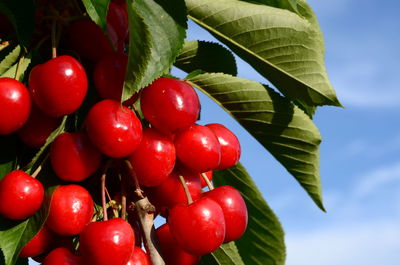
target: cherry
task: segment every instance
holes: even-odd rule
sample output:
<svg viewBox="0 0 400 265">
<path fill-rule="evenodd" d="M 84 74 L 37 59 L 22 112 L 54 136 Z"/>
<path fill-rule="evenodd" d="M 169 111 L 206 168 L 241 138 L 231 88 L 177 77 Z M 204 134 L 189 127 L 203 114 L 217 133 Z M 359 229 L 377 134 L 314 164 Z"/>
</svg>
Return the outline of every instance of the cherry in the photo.
<svg viewBox="0 0 400 265">
<path fill-rule="evenodd" d="M 209 171 L 208 171 L 204 173 L 210 182 L 212 181 L 213 175 L 213 171 L 211 170 Z M 200 174 L 200 179 L 202 189 L 203 188 L 207 186 L 207 184 L 203 177 Z"/>
<path fill-rule="evenodd" d="M 93 78 L 96 90 L 101 98 L 108 99 L 112 99 L 117 101 L 121 101 L 122 92 L 125 76 L 126 69 L 128 60 L 128 56 L 123 53 L 112 53 L 105 56 L 97 62 L 94 72 Z"/>
<path fill-rule="evenodd" d="M 113 100 L 103 100 L 94 105 L 89 112 L 86 121 L 86 129 L 89 137 L 93 144 L 103 153 L 114 158 L 119 158 L 127 156 L 133 153 L 140 143 L 142 136 L 142 127 L 140 121 L 130 109 Z"/>
<path fill-rule="evenodd" d="M 71 47 L 73 49 L 78 52 L 78 54 L 84 58 L 94 62 L 96 62 L 103 57 L 106 53 L 112 53 L 114 50 L 109 38 L 105 35 L 99 26 L 89 19 L 81 19 L 77 20 L 69 26 L 68 33 L 68 43 Z"/>
<path fill-rule="evenodd" d="M 86 189 L 78 185 L 71 184 L 57 187 L 53 194 L 51 201 L 48 217 L 46 223 L 52 231 L 60 235 L 70 236 L 79 234 L 83 229 L 91 220 L 94 210 L 94 205 L 92 197 Z"/>
<path fill-rule="evenodd" d="M 24 219 L 31 216 L 41 207 L 44 197 L 44 188 L 40 181 L 39 181 L 23 171 L 19 170 L 15 170 L 4 176 L 4 177 L 0 182 L 0 214 L 9 219 L 16 220 Z"/>
<path fill-rule="evenodd" d="M 196 121 L 199 115 L 200 109 L 200 105 L 198 97 L 194 89 L 185 82 L 171 78 L 159 78 L 150 85 L 144 88 L 141 94 L 141 107 L 144 117 L 156 128 L 165 133 L 173 133 L 178 129 L 187 127 L 193 125 Z"/>
<path fill-rule="evenodd" d="M 50 154 L 51 164 L 53 169 L 59 178 L 66 181 L 80 181 L 85 179 L 95 172 L 99 168 L 102 158 L 102 154 L 93 146 L 85 133 L 76 132 L 78 133 L 62 133 L 55 139 L 51 146 Z"/>
<path fill-rule="evenodd" d="M 174 144 L 169 138 L 161 134 L 152 128 L 148 128 L 143 131 L 143 137 L 141 143 L 133 154 L 129 156 L 129 160 L 140 184 L 147 186 L 156 186 L 162 183 L 171 173 L 174 167 L 176 157 Z"/>
<path fill-rule="evenodd" d="M 242 236 L 246 229 L 247 225 L 248 217 L 247 208 L 245 203 L 240 193 L 234 188 L 226 185 L 227 186 L 221 186 L 214 189 L 203 194 L 203 196 L 211 199 L 217 202 L 221 206 L 224 216 L 226 227 L 226 232 L 224 242 L 225 243 L 236 240 Z"/>
<path fill-rule="evenodd" d="M 57 248 L 53 250 L 46 256 L 46 257 L 43 262 L 43 265 L 78 265 L 82 264 L 83 265 L 83 263 L 81 260 L 81 258 L 73 254 L 69 249 L 65 248 Z"/>
<path fill-rule="evenodd" d="M 128 33 L 128 18 L 127 13 L 122 6 L 112 2 L 111 1 L 108 8 L 107 19 L 107 23 L 109 23 L 115 30 L 119 39 L 123 40 L 127 37 Z"/>
<path fill-rule="evenodd" d="M 164 224 L 156 229 L 156 235 L 158 239 L 162 255 L 166 265 L 195 265 L 199 263 L 200 257 L 192 255 L 186 252 L 181 248 L 177 244 L 170 233 L 170 229 L 168 224 Z"/>
<path fill-rule="evenodd" d="M 77 60 L 70 56 L 64 55 L 50 60 L 33 68 L 30 74 L 29 81 L 29 85 L 32 96 L 33 99 L 40 110 L 47 115 L 53 117 L 60 117 L 75 112 L 81 105 L 85 97 L 88 87 L 88 82 L 85 70 L 81 64 Z"/>
<path fill-rule="evenodd" d="M 148 254 L 145 252 L 139 247 L 135 246 L 131 257 L 126 265 L 152 265 L 152 263 Z"/>
<path fill-rule="evenodd" d="M 220 206 L 214 200 L 204 197 L 203 197 L 186 206 L 182 205 L 177 205 L 171 209 L 170 209 L 168 222 L 172 236 L 181 248 L 190 254 L 200 256 L 214 251 L 223 243 L 225 235 L 225 224 L 223 212 Z"/>
<path fill-rule="evenodd" d="M 196 172 L 205 172 L 217 168 L 220 162 L 221 154 L 221 148 L 217 138 L 212 131 L 212 130 L 207 127 L 199 125 L 193 125 L 189 127 L 181 130 L 175 135 L 174 142 L 178 159 L 188 168 Z"/>
<path fill-rule="evenodd" d="M 54 236 L 53 232 L 49 230 L 46 226 L 43 226 L 39 232 L 23 247 L 19 254 L 20 257 L 25 257 L 23 258 L 37 256 L 47 251 L 51 245 Z"/>
<path fill-rule="evenodd" d="M 32 109 L 29 117 L 27 121 L 23 127 L 18 131 L 18 135 L 22 142 L 28 146 L 34 148 L 38 148 L 44 145 L 49 135 L 59 126 L 61 122 L 61 118 L 54 118 L 47 116 L 41 112 L 38 108 L 32 105 Z"/>
<path fill-rule="evenodd" d="M 12 34 L 13 30 L 13 26 L 10 21 L 5 14 L 1 13 L 0 14 L 0 39 L 3 40 L 7 37 L 8 37 L 8 35 Z"/>
<path fill-rule="evenodd" d="M 0 135 L 9 134 L 14 132 L 21 128 L 25 123 L 29 117 L 31 106 L 31 101 L 29 93 L 26 87 L 20 82 L 16 80 L 11 78 L 4 77 L 0 79 Z"/>
<path fill-rule="evenodd" d="M 120 218 L 115 218 L 107 221 L 93 222 L 85 227 L 80 236 L 80 252 L 86 264 L 97 265 L 126 265 L 132 254 L 135 243 L 134 233 L 131 227 L 127 222 Z"/>
<path fill-rule="evenodd" d="M 239 160 L 241 154 L 241 150 L 240 143 L 236 135 L 223 125 L 215 123 L 206 125 L 206 127 L 210 128 L 217 137 L 221 146 L 221 160 L 219 165 L 217 169 L 221 170 L 229 168 L 235 165 Z"/>
</svg>

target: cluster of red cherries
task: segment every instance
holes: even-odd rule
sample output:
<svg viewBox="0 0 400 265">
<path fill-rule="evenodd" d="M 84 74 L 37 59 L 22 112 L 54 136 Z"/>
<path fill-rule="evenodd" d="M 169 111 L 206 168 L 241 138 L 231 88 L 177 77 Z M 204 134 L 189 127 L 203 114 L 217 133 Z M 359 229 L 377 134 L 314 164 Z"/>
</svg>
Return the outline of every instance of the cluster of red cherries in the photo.
<svg viewBox="0 0 400 265">
<path fill-rule="evenodd" d="M 247 211 L 245 203 L 239 192 L 231 186 L 212 187 L 212 170 L 222 170 L 234 166 L 239 160 L 241 149 L 237 137 L 223 125 L 215 123 L 203 126 L 196 124 L 200 111 L 199 99 L 194 89 L 186 81 L 165 77 L 161 77 L 121 104 L 121 97 L 128 57 L 123 51 L 128 33 L 126 10 L 116 3 L 110 3 L 108 21 L 108 32 L 115 32 L 114 37 L 108 38 L 97 25 L 87 19 L 81 19 L 71 24 L 67 32 L 71 38 L 67 45 L 84 59 L 94 63 L 93 81 L 99 100 L 89 108 L 82 130 L 60 133 L 51 144 L 49 156 L 51 168 L 62 184 L 54 190 L 48 208 L 48 216 L 42 229 L 21 250 L 20 257 L 31 257 L 47 265 L 63 264 L 78 265 L 151 265 L 150 257 L 142 248 L 142 232 L 134 209 L 129 211 L 126 219 L 114 215 L 110 220 L 95 209 L 94 199 L 89 191 L 81 183 L 90 179 L 100 182 L 99 176 L 108 171 L 117 173 L 113 177 L 122 175 L 130 177 L 126 183 L 128 203 L 138 199 L 134 191 L 139 191 L 146 196 L 155 207 L 157 213 L 166 218 L 167 222 L 155 230 L 162 257 L 167 265 L 193 265 L 198 263 L 201 256 L 216 250 L 221 244 L 235 240 L 242 236 L 247 226 Z M 20 82 L 11 78 L 0 78 L 0 135 L 16 133 L 23 143 L 32 148 L 38 148 L 44 145 L 48 137 L 60 124 L 63 116 L 74 114 L 84 102 L 88 89 L 88 78 L 84 67 L 78 60 L 68 55 L 62 55 L 34 67 L 29 74 L 28 89 Z M 12 220 L 23 220 L 33 215 L 43 206 L 46 199 L 43 185 L 36 177 L 39 171 L 30 175 L 21 170 L 13 170 L 0 181 L 0 215 Z M 114 192 L 110 186 L 109 192 L 119 205 L 121 191 Z M 133 105 L 140 97 L 140 113 Z M 115 207 L 110 207 L 106 212 L 114 213 Z M 210 191 L 204 191 L 207 185 Z"/>
</svg>

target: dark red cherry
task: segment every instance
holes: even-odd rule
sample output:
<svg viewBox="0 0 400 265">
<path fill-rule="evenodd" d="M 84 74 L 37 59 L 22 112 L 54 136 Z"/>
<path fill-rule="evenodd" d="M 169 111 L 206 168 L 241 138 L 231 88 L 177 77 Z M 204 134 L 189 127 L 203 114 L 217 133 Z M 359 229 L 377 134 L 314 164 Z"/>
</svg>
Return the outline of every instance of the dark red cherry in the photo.
<svg viewBox="0 0 400 265">
<path fill-rule="evenodd" d="M 16 80 L 11 78 L 4 77 L 0 79 L 0 135 L 10 134 L 16 131 L 22 127 L 28 119 L 30 113 L 31 105 L 31 101 L 29 93 L 26 87 L 20 82 Z"/>
<path fill-rule="evenodd" d="M 126 11 L 125 11 L 123 6 L 117 4 L 112 2 L 110 2 L 108 9 L 107 18 L 107 22 L 112 25 L 112 26 L 116 32 L 119 39 L 123 40 L 127 37 L 128 33 L 128 17 Z"/>
<path fill-rule="evenodd" d="M 152 265 L 152 263 L 148 254 L 145 252 L 139 247 L 135 246 L 131 257 L 126 265 Z"/>
<path fill-rule="evenodd" d="M 125 76 L 128 59 L 127 55 L 123 53 L 112 53 L 105 56 L 99 60 L 95 67 L 93 78 L 96 90 L 101 98 L 108 99 L 112 99 L 117 101 L 121 101 L 122 92 Z"/>
<path fill-rule="evenodd" d="M 23 247 L 19 254 L 20 257 L 25 257 L 23 258 L 37 256 L 47 251 L 50 247 L 53 240 L 54 236 L 53 232 L 49 230 L 46 226 L 43 226 L 41 230 Z"/>
<path fill-rule="evenodd" d="M 103 100 L 94 105 L 89 112 L 86 121 L 86 129 L 89 137 L 93 144 L 103 153 L 108 156 L 115 158 L 119 158 L 127 156 L 133 153 L 140 143 L 142 136 L 142 127 L 140 122 L 132 110 L 126 107 L 121 105 L 121 103 L 113 100 Z"/>
<path fill-rule="evenodd" d="M 241 237 L 245 231 L 247 226 L 248 216 L 247 208 L 245 203 L 240 193 L 234 188 L 226 185 L 227 186 L 221 186 L 214 189 L 205 193 L 203 193 L 203 197 L 206 197 L 212 199 L 220 205 L 224 214 L 224 216 L 226 227 L 226 232 L 224 242 L 225 243 L 236 240 Z"/>
<path fill-rule="evenodd" d="M 29 117 L 27 121 L 23 127 L 18 131 L 18 135 L 22 142 L 28 146 L 34 148 L 38 148 L 42 146 L 46 141 L 49 135 L 59 126 L 61 122 L 61 118 L 55 118 L 47 116 L 41 112 L 38 108 L 32 105 L 32 109 Z"/>
<path fill-rule="evenodd" d="M 65 248 L 57 248 L 53 250 L 46 256 L 46 257 L 43 262 L 43 265 L 82 265 L 84 264 L 81 259 L 81 257 L 79 257 L 73 254 L 69 249 Z"/>
<path fill-rule="evenodd" d="M 211 170 L 209 171 L 208 171 L 204 173 L 210 182 L 212 181 L 213 175 L 213 171 Z M 207 187 L 207 184 L 203 177 L 203 176 L 200 175 L 200 179 L 201 185 L 202 188 Z"/>
<path fill-rule="evenodd" d="M 10 35 L 13 31 L 13 26 L 10 21 L 7 17 L 7 16 L 2 13 L 0 13 L 0 39 L 3 40 Z"/>
<path fill-rule="evenodd" d="M 70 236 L 79 234 L 83 229 L 91 220 L 94 210 L 94 205 L 92 197 L 86 189 L 78 185 L 65 185 L 63 186 L 59 186 L 54 192 L 51 201 L 50 208 L 46 224 L 52 231 L 60 235 Z"/>
<path fill-rule="evenodd" d="M 196 121 L 199 115 L 200 109 L 200 105 L 198 97 L 194 89 L 185 82 L 171 78 L 159 78 L 150 85 L 144 88 L 141 94 L 141 107 L 144 117 L 155 127 L 161 131 L 167 133 L 171 133 L 181 128 L 184 128 L 193 125 Z"/>
<path fill-rule="evenodd" d="M 129 156 L 129 160 L 140 184 L 147 186 L 156 186 L 162 183 L 171 173 L 174 167 L 176 157 L 174 144 L 168 137 L 161 134 L 152 128 L 148 128 L 143 131 L 143 137 L 139 146 L 133 154 Z"/>
<path fill-rule="evenodd" d="M 118 218 L 115 218 L 107 221 L 93 222 L 87 225 L 80 235 L 80 252 L 86 264 L 95 265 L 126 265 L 132 254 L 135 243 L 134 233 L 130 225 L 122 219 Z"/>
<path fill-rule="evenodd" d="M 170 209 L 168 222 L 172 236 L 181 248 L 190 254 L 200 256 L 214 251 L 223 243 L 225 236 L 225 224 L 223 212 L 220 206 L 214 200 L 204 197 L 203 197 L 186 206 L 182 205 L 177 205 L 171 209 Z"/>
<path fill-rule="evenodd" d="M 177 244 L 170 233 L 170 229 L 168 224 L 164 224 L 156 229 L 156 235 L 158 239 L 163 258 L 166 264 L 167 265 L 195 265 L 199 263 L 200 257 L 192 255 L 186 252 L 181 248 Z"/>
<path fill-rule="evenodd" d="M 29 81 L 29 86 L 33 99 L 40 110 L 47 115 L 53 117 L 60 117 L 75 112 L 81 105 L 85 97 L 88 87 L 88 82 L 85 70 L 81 64 L 77 60 L 70 56 L 64 55 L 50 60 L 33 68 L 30 74 Z"/>
<path fill-rule="evenodd" d="M 74 133 L 67 133 L 67 132 L 59 135 L 54 141 L 51 146 L 50 154 L 51 164 L 54 171 L 59 178 L 66 181 L 81 181 L 85 179 L 95 172 L 99 168 L 102 158 L 102 154 L 94 147 L 85 133 L 78 132 Z"/>
<path fill-rule="evenodd" d="M 174 142 L 178 159 L 183 164 L 189 169 L 195 172 L 204 172 L 215 169 L 219 165 L 221 156 L 221 148 L 217 138 L 212 131 L 212 130 L 207 127 L 199 125 L 193 125 L 185 129 L 180 130 L 175 136 Z"/>
<path fill-rule="evenodd" d="M 0 182 L 0 214 L 9 219 L 16 220 L 24 219 L 31 216 L 41 207 L 44 197 L 44 188 L 40 181 L 39 181 L 23 171 L 19 170 L 15 170 L 4 176 L 4 177 Z"/>
<path fill-rule="evenodd" d="M 217 169 L 221 170 L 229 168 L 235 165 L 239 161 L 241 153 L 241 148 L 240 143 L 236 135 L 223 125 L 215 123 L 206 125 L 206 127 L 210 128 L 214 133 L 217 137 L 221 146 L 221 160 L 219 165 Z"/>
<path fill-rule="evenodd" d="M 178 204 L 187 205 L 188 203 L 186 195 L 177 171 L 173 171 L 160 185 L 153 187 L 149 189 L 149 195 L 152 203 L 156 204 L 158 206 L 164 206 L 169 208 L 174 206 Z M 184 177 L 185 181 L 193 200 L 195 200 L 201 197 L 201 191 L 200 180 L 197 174 L 188 175 L 186 171 L 182 176 Z"/>
<path fill-rule="evenodd" d="M 80 19 L 77 20 L 69 26 L 67 35 L 68 43 L 72 49 L 76 51 L 82 57 L 91 61 L 96 62 L 100 59 L 106 54 L 114 51 L 112 44 L 110 40 L 104 33 L 99 26 L 89 19 Z"/>
</svg>

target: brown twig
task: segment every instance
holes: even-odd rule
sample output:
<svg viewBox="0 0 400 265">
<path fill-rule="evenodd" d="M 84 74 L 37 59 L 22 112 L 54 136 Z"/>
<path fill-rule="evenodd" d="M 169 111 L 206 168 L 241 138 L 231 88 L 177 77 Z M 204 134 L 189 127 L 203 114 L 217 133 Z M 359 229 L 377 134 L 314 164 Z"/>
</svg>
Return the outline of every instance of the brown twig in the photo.
<svg viewBox="0 0 400 265">
<path fill-rule="evenodd" d="M 112 160 L 108 160 L 104 167 L 101 178 L 101 195 L 102 199 L 103 217 L 103 221 L 107 221 L 108 219 L 107 209 L 106 204 L 106 177 L 107 171 L 110 165 Z"/>
<path fill-rule="evenodd" d="M 126 188 L 126 181 L 125 176 L 121 175 L 121 208 L 121 218 L 125 220 L 126 218 L 127 205 L 126 202 L 127 195 Z"/>
<path fill-rule="evenodd" d="M 140 185 L 138 181 L 137 177 L 129 160 L 125 160 L 125 162 L 129 170 L 129 173 L 132 178 L 134 182 L 135 187 L 135 191 L 134 191 L 137 196 L 142 199 L 144 198 L 143 191 L 140 187 Z"/>
</svg>

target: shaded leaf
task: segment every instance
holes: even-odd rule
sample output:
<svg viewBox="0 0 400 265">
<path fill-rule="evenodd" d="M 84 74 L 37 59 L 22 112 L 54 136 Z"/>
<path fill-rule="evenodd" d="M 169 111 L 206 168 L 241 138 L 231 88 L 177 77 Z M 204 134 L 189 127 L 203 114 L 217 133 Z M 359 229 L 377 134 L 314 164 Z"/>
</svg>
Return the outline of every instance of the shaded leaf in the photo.
<svg viewBox="0 0 400 265">
<path fill-rule="evenodd" d="M 217 43 L 202 41 L 186 41 L 175 62 L 174 65 L 182 70 L 186 72 L 192 72 L 196 70 L 202 70 L 206 72 L 220 72 L 233 75 L 237 75 L 237 69 L 235 59 L 232 53 L 221 45 Z"/>
<path fill-rule="evenodd" d="M 17 71 L 19 71 L 19 76 L 18 80 L 21 81 L 23 80 L 25 71 L 27 70 L 31 62 L 31 54 L 26 55 L 28 56 L 22 58 L 22 57 L 12 66 L 0 76 L 0 77 L 4 77 L 15 78 L 16 76 Z"/>
<path fill-rule="evenodd" d="M 82 0 L 88 14 L 93 21 L 101 28 L 102 28 L 104 32 L 106 29 L 106 23 L 108 7 L 110 0 Z"/>
<path fill-rule="evenodd" d="M 214 172 L 213 181 L 216 186 L 229 185 L 234 187 L 240 192 L 246 203 L 248 211 L 248 226 L 243 236 L 235 241 L 240 255 L 246 264 L 263 265 L 285 265 L 286 251 L 284 239 L 284 231 L 278 219 L 266 202 L 251 177 L 242 165 L 239 163 L 235 166 L 226 170 Z"/>
<path fill-rule="evenodd" d="M 186 8 L 183 0 L 128 0 L 127 7 L 129 18 L 130 40 L 128 65 L 123 92 L 122 101 L 131 97 L 131 96 L 163 74 L 169 72 L 176 57 L 183 44 L 186 32 L 187 25 L 186 20 Z"/>
<path fill-rule="evenodd" d="M 16 135 L 1 135 L 0 138 L 0 144 L 1 148 L 0 157 L 0 178 L 1 180 L 4 176 L 15 168 L 17 157 L 17 140 L 15 136 Z"/>
<path fill-rule="evenodd" d="M 318 206 L 323 210 L 321 186 L 319 171 L 319 146 L 321 138 L 318 130 L 311 120 L 304 112 L 270 88 L 259 83 L 240 78 L 222 74 L 202 74 L 189 79 L 190 83 L 202 91 L 215 101 L 226 111 L 231 115 L 277 159 L 296 179 L 307 192 Z"/>
<path fill-rule="evenodd" d="M 217 250 L 207 255 L 203 256 L 202 256 L 201 260 L 200 265 L 245 265 L 245 264 L 240 256 L 238 252 L 238 250 L 234 242 L 229 242 L 231 243 L 224 244 L 220 246 Z"/>
<path fill-rule="evenodd" d="M 17 46 L 1 61 L 0 66 L 0 76 L 6 72 L 13 64 L 17 62 L 19 56 L 21 51 L 21 47 L 19 46 Z"/>
</svg>

